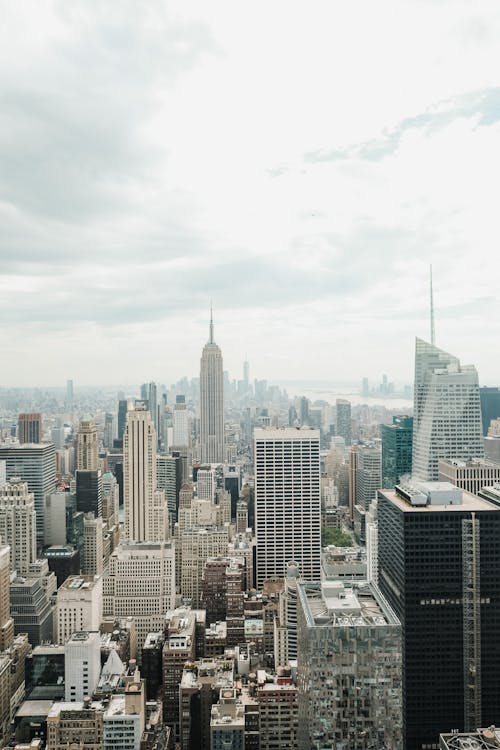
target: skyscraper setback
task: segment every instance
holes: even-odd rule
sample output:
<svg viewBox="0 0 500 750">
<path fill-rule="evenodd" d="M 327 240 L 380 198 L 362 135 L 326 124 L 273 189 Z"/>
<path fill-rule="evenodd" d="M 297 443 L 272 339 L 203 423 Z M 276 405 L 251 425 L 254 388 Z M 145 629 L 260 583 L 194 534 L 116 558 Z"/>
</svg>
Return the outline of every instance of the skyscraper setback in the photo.
<svg viewBox="0 0 500 750">
<path fill-rule="evenodd" d="M 209 339 L 203 350 L 200 365 L 200 437 L 201 457 L 202 463 L 223 463 L 225 459 L 224 442 L 224 408 L 223 385 L 223 363 L 221 351 L 214 339 L 213 317 L 211 312 L 209 331 Z"/>
</svg>

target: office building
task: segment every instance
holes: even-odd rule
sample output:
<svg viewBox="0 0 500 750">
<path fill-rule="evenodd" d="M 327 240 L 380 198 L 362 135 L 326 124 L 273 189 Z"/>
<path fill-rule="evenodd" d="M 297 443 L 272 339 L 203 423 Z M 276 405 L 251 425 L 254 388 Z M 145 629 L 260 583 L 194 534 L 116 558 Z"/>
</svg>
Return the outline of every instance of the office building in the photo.
<svg viewBox="0 0 500 750">
<path fill-rule="evenodd" d="M 382 455 L 382 478 L 381 487 L 393 487 L 400 481 L 403 476 L 411 474 L 412 464 L 413 418 L 406 416 L 394 416 L 390 425 L 384 424 L 380 425 L 380 431 Z"/>
<path fill-rule="evenodd" d="M 356 499 L 356 505 L 366 512 L 377 491 L 382 486 L 381 465 L 382 454 L 380 446 L 360 446 L 358 449 L 358 455 L 355 497 Z"/>
<path fill-rule="evenodd" d="M 438 477 L 439 481 L 447 482 L 478 496 L 483 487 L 500 482 L 500 464 L 481 459 L 462 460 L 460 459 L 443 459 L 438 462 L 439 475 Z"/>
<path fill-rule="evenodd" d="M 18 419 L 18 439 L 20 444 L 39 444 L 42 440 L 42 415 L 39 413 L 20 413 Z"/>
<path fill-rule="evenodd" d="M 84 518 L 84 551 L 81 571 L 84 576 L 89 576 L 102 575 L 104 566 L 103 547 L 103 519 L 100 517 L 96 517 L 91 513 L 87 513 Z"/>
<path fill-rule="evenodd" d="M 101 641 L 99 632 L 77 631 L 72 634 L 65 643 L 65 701 L 70 702 L 84 701 L 85 696 L 91 696 L 98 684 L 101 670 L 101 655 L 100 651 Z"/>
<path fill-rule="evenodd" d="M 449 484 L 429 482 L 380 491 L 377 500 L 378 530 L 378 579 L 381 590 L 401 622 L 403 630 L 404 747 L 408 750 L 437 746 L 439 733 L 445 728 L 463 731 L 494 723 L 498 714 L 497 696 L 500 691 L 500 666 L 497 647 L 500 612 L 500 569 L 497 552 L 500 535 L 500 508 Z"/>
<path fill-rule="evenodd" d="M 180 538 L 182 567 L 181 565 L 181 590 L 183 598 L 189 601 L 194 608 L 200 606 L 202 597 L 203 571 L 208 558 L 227 555 L 229 539 L 228 527 L 207 526 L 209 527 L 194 527 L 183 530 Z"/>
<path fill-rule="evenodd" d="M 34 575 L 30 575 L 26 577 L 17 577 L 10 584 L 11 613 L 15 627 L 15 634 L 26 633 L 32 646 L 35 646 L 52 641 L 53 633 L 53 608 L 50 601 L 52 592 L 44 588 L 42 577 Z"/>
<path fill-rule="evenodd" d="M 277 670 L 277 677 L 271 682 L 266 672 L 265 679 L 259 680 L 259 671 L 257 675 L 258 681 L 255 697 L 257 702 L 259 719 L 258 727 L 259 731 L 259 750 L 298 750 L 298 690 L 291 677 L 291 668 L 279 666 Z M 250 689 L 253 694 L 255 688 L 252 689 L 252 681 L 249 679 Z"/>
<path fill-rule="evenodd" d="M 12 644 L 14 637 L 14 622 L 11 616 L 10 609 L 10 546 L 0 543 L 0 652 L 4 651 Z"/>
<path fill-rule="evenodd" d="M 16 571 L 20 575 L 25 575 L 28 571 L 29 565 L 36 560 L 36 516 L 33 492 L 29 492 L 27 483 L 17 477 L 13 477 L 0 488 L 0 539 L 10 546 L 10 560 L 11 570 Z"/>
<path fill-rule="evenodd" d="M 77 470 L 88 471 L 96 471 L 100 468 L 99 464 L 98 443 L 98 438 L 96 424 L 91 416 L 88 414 L 83 416 L 80 421 L 77 436 Z"/>
<path fill-rule="evenodd" d="M 164 622 L 164 613 L 175 606 L 175 549 L 172 542 L 158 542 L 154 543 L 129 541 L 121 543 L 110 556 L 108 569 L 104 576 L 104 615 L 115 617 L 132 617 L 137 631 L 138 651 L 138 659 L 148 633 L 162 630 Z"/>
<path fill-rule="evenodd" d="M 224 408 L 223 364 L 221 350 L 215 342 L 213 320 L 211 315 L 209 330 L 209 339 L 203 350 L 200 365 L 200 439 L 201 459 L 202 463 L 223 463 L 225 459 Z"/>
<path fill-rule="evenodd" d="M 113 447 L 114 433 L 114 426 L 115 424 L 113 414 L 106 412 L 104 418 L 103 441 L 103 448 L 109 449 Z"/>
<path fill-rule="evenodd" d="M 0 746 L 5 747 L 9 740 L 10 732 L 10 702 L 11 658 L 6 654 L 0 654 Z"/>
<path fill-rule="evenodd" d="M 68 748 L 78 748 L 78 750 L 102 750 L 104 705 L 100 702 L 93 702 L 90 697 L 86 697 L 83 702 L 55 702 L 50 709 L 47 718 L 47 743 L 46 750 L 68 750 Z"/>
<path fill-rule="evenodd" d="M 484 457 L 482 435 L 481 412 L 477 370 L 472 366 L 462 366 L 457 358 L 418 338 L 416 342 L 415 365 L 414 412 L 412 474 L 416 479 L 435 482 L 438 478 L 438 460 L 445 458 L 468 459 Z"/>
<path fill-rule="evenodd" d="M 118 414 L 117 418 L 118 434 L 118 441 L 122 441 L 126 423 L 128 407 L 128 401 L 124 399 L 118 401 Z"/>
<path fill-rule="evenodd" d="M 69 576 L 77 576 L 80 570 L 80 563 L 83 556 L 79 549 L 70 544 L 65 545 L 54 545 L 44 550 L 44 556 L 47 560 L 50 571 L 54 573 L 56 577 L 58 587 L 62 585 Z M 81 535 L 83 539 L 83 521 L 82 519 Z"/>
<path fill-rule="evenodd" d="M 6 460 L 6 478 L 19 477 L 28 484 L 28 490 L 33 493 L 34 497 L 37 525 L 37 545 L 42 546 L 44 541 L 44 530 L 43 526 L 44 512 L 44 497 L 55 490 L 56 470 L 55 450 L 54 444 L 39 444 L 13 445 L 0 444 L 0 461 Z"/>
<path fill-rule="evenodd" d="M 149 412 L 143 403 L 137 402 L 135 410 L 127 412 L 127 421 L 123 437 L 124 461 L 124 506 L 125 518 L 124 539 L 142 542 L 160 542 L 165 540 L 167 533 L 167 512 L 164 493 L 157 489 L 157 465 L 156 461 L 157 443 L 156 432 Z"/>
<path fill-rule="evenodd" d="M 158 436 L 159 428 L 158 413 L 158 409 L 157 386 L 155 382 L 150 382 L 141 385 L 141 397 L 140 402 L 146 405 L 150 415 L 152 424 L 153 424 L 155 430 L 156 436 Z M 136 406 L 137 408 L 137 401 Z"/>
<path fill-rule="evenodd" d="M 72 379 L 68 379 L 66 383 L 66 393 L 65 404 L 67 411 L 72 411 L 74 403 L 74 385 Z"/>
<path fill-rule="evenodd" d="M 58 488 L 57 490 L 45 496 L 44 517 L 44 545 L 64 545 L 67 541 L 67 500 L 70 493 Z"/>
<path fill-rule="evenodd" d="M 183 468 L 182 459 L 179 454 L 175 455 L 158 454 L 156 457 L 157 477 L 157 489 L 163 491 L 170 519 L 175 522 L 177 515 L 179 492 L 182 484 Z"/>
<path fill-rule="evenodd" d="M 78 470 L 76 473 L 76 511 L 84 513 L 92 513 L 96 516 L 102 516 L 102 474 L 100 470 Z"/>
<path fill-rule="evenodd" d="M 348 400 L 342 399 L 336 399 L 336 435 L 344 438 L 345 444 L 347 446 L 351 445 L 352 441 L 351 422 L 351 404 Z"/>
<path fill-rule="evenodd" d="M 402 693 L 401 689 L 402 649 L 401 626 L 396 616 L 377 589 L 369 585 L 348 589 L 340 581 L 325 581 L 321 583 L 298 582 L 298 750 L 317 750 L 328 747 L 341 747 L 345 750 L 366 750 L 370 748 L 398 750 L 402 747 Z"/>
<path fill-rule="evenodd" d="M 64 700 L 65 690 L 65 645 L 44 644 L 34 647 L 26 659 L 26 694 L 29 700 L 45 700 L 49 701 Z"/>
<path fill-rule="evenodd" d="M 174 406 L 173 417 L 173 445 L 175 449 L 184 448 L 188 448 L 190 444 L 190 425 L 189 414 L 186 408 L 185 395 L 178 395 Z"/>
<path fill-rule="evenodd" d="M 244 750 L 245 746 L 245 709 L 243 704 L 238 697 L 236 689 L 222 688 L 220 692 L 219 700 L 216 704 L 212 706 L 210 728 L 210 747 L 214 750 Z"/>
<path fill-rule="evenodd" d="M 481 414 L 482 420 L 483 436 L 487 436 L 491 421 L 500 418 L 500 387 L 492 387 L 484 386 L 479 389 L 480 394 Z"/>
<path fill-rule="evenodd" d="M 187 661 L 194 661 L 196 657 L 196 613 L 190 609 L 171 609 L 164 617 L 164 623 L 166 627 L 166 636 L 163 648 L 162 660 L 163 670 L 163 721 L 172 728 L 175 738 L 180 736 L 179 715 L 180 706 L 179 695 L 179 686 L 181 682 L 184 666 Z"/>
<path fill-rule="evenodd" d="M 261 587 L 264 580 L 273 576 L 284 577 L 288 562 L 295 560 L 306 580 L 319 580 L 321 565 L 321 504 L 320 483 L 319 430 L 286 428 L 282 429 L 254 429 L 255 490 L 255 508 L 257 559 L 257 586 Z"/>
<path fill-rule="evenodd" d="M 86 576 L 71 576 L 60 586 L 57 592 L 56 608 L 57 630 L 57 642 L 64 645 L 72 634 L 78 631 L 98 631 L 102 620 L 103 612 L 103 581 L 102 577 Z"/>
</svg>

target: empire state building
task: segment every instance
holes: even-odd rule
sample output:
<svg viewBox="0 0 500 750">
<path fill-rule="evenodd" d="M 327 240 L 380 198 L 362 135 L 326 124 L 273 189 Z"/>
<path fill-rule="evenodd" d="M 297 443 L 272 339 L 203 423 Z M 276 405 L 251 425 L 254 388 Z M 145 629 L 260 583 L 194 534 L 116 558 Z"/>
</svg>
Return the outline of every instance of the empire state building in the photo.
<svg viewBox="0 0 500 750">
<path fill-rule="evenodd" d="M 223 463 L 225 459 L 224 440 L 224 413 L 223 390 L 223 364 L 221 351 L 219 347 L 214 341 L 214 326 L 211 312 L 209 332 L 209 339 L 204 347 L 200 363 L 200 427 L 201 461 L 205 463 Z"/>
</svg>

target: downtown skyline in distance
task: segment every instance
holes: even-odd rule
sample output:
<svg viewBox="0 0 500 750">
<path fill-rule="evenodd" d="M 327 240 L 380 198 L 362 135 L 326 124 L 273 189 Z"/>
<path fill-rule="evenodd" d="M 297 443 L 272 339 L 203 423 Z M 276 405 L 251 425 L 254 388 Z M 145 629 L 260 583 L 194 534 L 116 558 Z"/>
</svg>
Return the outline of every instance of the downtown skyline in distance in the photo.
<svg viewBox="0 0 500 750">
<path fill-rule="evenodd" d="M 231 4 L 150 0 L 146 12 L 133 3 L 103 6 L 29 2 L 4 4 L 0 43 L 4 63 L 0 75 L 5 117 L 0 136 L 0 344 L 3 353 L 2 385 L 54 385 L 72 376 L 77 383 L 168 381 L 198 370 L 199 346 L 204 341 L 210 297 L 226 369 L 236 377 L 247 354 L 255 377 L 276 381 L 302 379 L 353 382 L 388 371 L 397 382 L 412 382 L 414 336 L 428 339 L 428 265 L 433 263 L 436 312 L 436 344 L 477 367 L 481 384 L 498 381 L 491 349 L 498 336 L 500 312 L 494 176 L 499 172 L 500 98 L 500 10 L 490 2 L 384 2 L 337 6 L 321 1 L 312 9 L 283 2 L 237 9 Z"/>
</svg>

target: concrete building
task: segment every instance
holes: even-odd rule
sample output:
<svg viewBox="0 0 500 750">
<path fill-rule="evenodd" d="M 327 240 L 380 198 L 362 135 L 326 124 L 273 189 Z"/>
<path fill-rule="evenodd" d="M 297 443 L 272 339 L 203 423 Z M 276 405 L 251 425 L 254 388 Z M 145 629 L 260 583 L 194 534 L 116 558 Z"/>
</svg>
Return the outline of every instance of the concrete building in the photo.
<svg viewBox="0 0 500 750">
<path fill-rule="evenodd" d="M 261 587 L 264 580 L 273 576 L 284 577 L 288 562 L 295 560 L 307 580 L 319 580 L 321 568 L 321 506 L 319 442 L 320 435 L 318 430 L 286 428 L 282 429 L 254 429 L 255 488 L 255 511 L 257 558 L 257 586 Z"/>
<path fill-rule="evenodd" d="M 203 571 L 208 558 L 227 555 L 229 538 L 228 527 L 209 527 L 192 527 L 183 531 L 180 538 L 182 567 L 181 572 L 181 590 L 183 598 L 189 601 L 194 608 L 200 606 L 202 597 Z"/>
<path fill-rule="evenodd" d="M 55 449 L 53 444 L 34 444 L 18 445 L 6 444 L 0 445 L 0 461 L 6 460 L 6 478 L 19 477 L 28 484 L 28 490 L 34 494 L 34 498 L 37 524 L 37 544 L 42 547 L 44 539 L 44 532 L 43 525 L 45 496 L 55 490 L 56 470 Z"/>
<path fill-rule="evenodd" d="M 85 697 L 92 695 L 99 681 L 101 669 L 100 636 L 99 632 L 79 631 L 73 633 L 65 643 L 65 702 L 78 702 L 83 701 Z"/>
<path fill-rule="evenodd" d="M 267 675 L 260 678 L 261 670 L 257 671 L 257 688 L 255 694 L 259 710 L 259 750 L 298 750 L 298 690 L 292 679 L 290 667 L 278 667 L 276 679 L 271 682 Z"/>
<path fill-rule="evenodd" d="M 217 702 L 221 688 L 232 689 L 234 684 L 234 669 L 232 660 L 222 658 L 216 659 L 206 659 L 198 661 L 189 661 L 184 666 L 179 687 L 180 715 L 180 744 L 181 750 L 194 750 L 210 748 L 210 727 L 211 711 L 213 704 Z"/>
<path fill-rule="evenodd" d="M 365 750 L 384 747 L 388 750 L 399 750 L 402 746 L 402 695 L 401 686 L 402 652 L 401 624 L 378 590 L 369 585 L 347 589 L 342 582 L 329 581 L 321 583 L 298 582 L 298 749 L 309 750 L 335 746 L 350 750 Z"/>
<path fill-rule="evenodd" d="M 20 413 L 18 419 L 18 439 L 20 444 L 39 444 L 42 440 L 42 415 L 39 413 Z"/>
<path fill-rule="evenodd" d="M 456 459 L 441 459 L 438 464 L 439 470 L 439 482 L 448 482 L 464 490 L 473 494 L 478 495 L 483 487 L 500 482 L 500 465 L 484 459 L 472 459 L 468 460 Z"/>
<path fill-rule="evenodd" d="M 173 542 L 123 542 L 115 549 L 110 558 L 108 570 L 104 576 L 104 615 L 115 617 L 132 617 L 136 626 L 138 643 L 138 659 L 148 633 L 163 630 L 165 612 L 175 606 L 175 548 Z"/>
<path fill-rule="evenodd" d="M 81 570 L 82 574 L 86 576 L 102 576 L 104 566 L 103 547 L 103 519 L 100 517 L 95 518 L 93 513 L 87 513 L 84 518 L 84 555 Z"/>
<path fill-rule="evenodd" d="M 66 506 L 68 493 L 58 488 L 57 490 L 45 496 L 44 513 L 44 545 L 64 545 L 67 541 L 66 516 Z"/>
<path fill-rule="evenodd" d="M 49 712 L 47 718 L 47 745 L 46 750 L 68 750 L 68 748 L 78 748 L 78 750 L 102 750 L 104 705 L 100 702 L 94 702 L 88 697 L 82 702 L 55 702 Z"/>
<path fill-rule="evenodd" d="M 48 591 L 44 586 L 42 578 L 33 574 L 26 577 L 18 577 L 12 580 L 10 587 L 11 612 L 14 622 L 16 635 L 20 633 L 27 633 L 30 643 L 34 646 L 51 641 L 53 637 L 53 607 L 51 603 L 52 591 Z"/>
<path fill-rule="evenodd" d="M 10 481 L 4 484 L 0 489 L 0 539 L 10 546 L 11 570 L 15 570 L 21 575 L 26 574 L 30 564 L 36 560 L 36 519 L 34 494 L 28 490 L 28 484 L 17 477 L 12 477 Z"/>
<path fill-rule="evenodd" d="M 103 577 L 91 576 L 71 576 L 60 586 L 57 592 L 56 608 L 57 630 L 57 642 L 64 645 L 73 633 L 79 631 L 98 631 L 103 615 Z"/>
<path fill-rule="evenodd" d="M 9 656 L 0 653 L 0 746 L 4 746 L 8 743 L 10 736 L 10 719 L 11 715 L 10 706 L 10 680 L 11 660 Z"/>
<path fill-rule="evenodd" d="M 472 366 L 462 366 L 457 358 L 418 338 L 417 337 L 415 357 L 414 418 L 413 442 L 412 474 L 416 479 L 426 481 L 436 481 L 439 475 L 438 466 L 439 459 L 453 458 L 458 459 L 482 458 L 484 454 L 478 377 L 476 369 Z"/>
<path fill-rule="evenodd" d="M 124 463 L 123 468 L 125 524 L 124 539 L 139 542 L 164 542 L 167 536 L 167 511 L 164 493 L 157 488 L 157 466 L 156 462 L 157 444 L 157 434 L 149 411 L 145 403 L 137 402 L 134 411 L 127 411 L 127 420 L 123 438 Z"/>
<path fill-rule="evenodd" d="M 221 689 L 218 703 L 212 706 L 210 727 L 211 739 L 211 750 L 244 750 L 245 746 L 245 713 L 244 706 L 238 698 L 236 689 L 223 688 Z"/>
<path fill-rule="evenodd" d="M 209 330 L 209 339 L 203 350 L 200 365 L 200 439 L 201 461 L 205 463 L 223 463 L 225 459 L 224 406 L 224 387 L 222 354 L 220 349 L 214 340 L 214 329 L 212 315 Z"/>
<path fill-rule="evenodd" d="M 498 636 L 496 624 L 500 616 L 500 568 L 495 552 L 500 532 L 500 508 L 449 484 L 428 482 L 378 492 L 378 572 L 380 588 L 402 624 L 404 641 L 403 688 L 404 696 L 404 745 L 407 750 L 419 750 L 424 745 L 436 745 L 443 727 L 470 731 L 479 725 L 495 723 L 498 711 L 496 696 L 500 693 L 500 664 L 496 657 Z"/>
<path fill-rule="evenodd" d="M 179 686 L 181 682 L 185 663 L 190 661 L 194 661 L 196 657 L 196 613 L 190 609 L 173 609 L 166 613 L 165 621 L 166 625 L 166 636 L 163 648 L 163 693 L 164 697 L 163 710 L 164 722 L 171 727 L 176 740 L 180 737 L 180 721 Z"/>
<path fill-rule="evenodd" d="M 87 414 L 80 421 L 77 436 L 77 448 L 76 465 L 77 471 L 96 471 L 100 469 L 99 460 L 99 450 L 98 437 L 96 425 L 92 417 Z"/>
<path fill-rule="evenodd" d="M 11 616 L 10 609 L 10 549 L 8 545 L 0 544 L 0 652 L 4 651 L 12 644 L 14 637 L 14 622 Z"/>
</svg>

